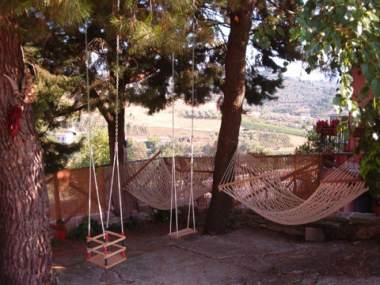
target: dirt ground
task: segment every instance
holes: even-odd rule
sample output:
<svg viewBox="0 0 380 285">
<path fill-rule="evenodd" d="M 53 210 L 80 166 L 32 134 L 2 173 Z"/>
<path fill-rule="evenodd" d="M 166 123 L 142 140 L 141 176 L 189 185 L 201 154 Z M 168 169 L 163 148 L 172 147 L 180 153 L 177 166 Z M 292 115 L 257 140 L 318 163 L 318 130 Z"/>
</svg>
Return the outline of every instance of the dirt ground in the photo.
<svg viewBox="0 0 380 285">
<path fill-rule="evenodd" d="M 124 263 L 119 265 L 107 271 L 99 269 L 84 260 L 85 244 L 77 241 L 65 241 L 54 244 L 54 269 L 57 276 L 58 284 L 83 285 L 105 284 L 109 285 L 132 284 L 265 284 L 317 284 L 321 285 L 334 284 L 358 285 L 363 284 L 380 284 L 380 241 L 362 241 L 358 242 L 334 241 L 319 243 L 308 243 L 287 235 L 256 228 L 241 228 L 221 236 L 213 236 L 195 235 L 178 241 L 170 240 L 166 235 L 167 227 L 163 225 L 147 225 L 127 234 L 128 260 Z"/>
</svg>

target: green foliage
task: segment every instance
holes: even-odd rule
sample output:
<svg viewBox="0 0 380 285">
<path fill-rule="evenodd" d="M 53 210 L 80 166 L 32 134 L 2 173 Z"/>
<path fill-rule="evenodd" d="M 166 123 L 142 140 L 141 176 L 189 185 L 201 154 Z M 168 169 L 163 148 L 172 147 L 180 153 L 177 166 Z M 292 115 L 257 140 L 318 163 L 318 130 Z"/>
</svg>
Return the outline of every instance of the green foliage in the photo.
<svg viewBox="0 0 380 285">
<path fill-rule="evenodd" d="M 40 141 L 44 152 L 44 159 L 45 169 L 46 173 L 54 173 L 62 169 L 67 167 L 67 164 L 72 157 L 74 153 L 78 152 L 82 146 L 81 142 L 68 145 L 63 144 L 59 143 L 43 138 L 42 137 Z"/>
<path fill-rule="evenodd" d="M 278 99 L 274 95 L 279 88 L 282 88 L 283 79 L 282 74 L 286 71 L 286 67 L 289 61 L 300 59 L 300 54 L 297 47 L 297 43 L 290 41 L 291 36 L 290 31 L 295 24 L 295 15 L 301 5 L 301 1 L 278 1 L 257 1 L 256 9 L 254 15 L 254 21 L 251 42 L 253 48 L 257 51 L 253 63 L 249 64 L 246 73 L 246 99 L 249 104 L 261 104 L 264 99 L 269 100 Z M 279 63 L 273 59 L 280 58 L 284 60 L 284 64 Z M 261 72 L 264 67 L 265 72 Z"/>
<path fill-rule="evenodd" d="M 134 217 L 132 216 L 128 218 L 125 224 L 125 228 L 128 230 L 136 230 L 134 229 L 138 228 L 139 224 L 138 220 Z"/>
<path fill-rule="evenodd" d="M 220 37 L 220 30 L 229 24 L 229 15 L 226 9 L 227 1 L 197 1 L 194 8 L 190 0 L 182 1 L 169 0 L 151 1 L 149 6 L 139 8 L 136 1 L 121 1 L 120 14 L 116 13 L 113 1 L 99 1 L 95 4 L 90 1 L 76 0 L 74 1 L 45 1 L 41 4 L 34 1 L 18 1 L 13 8 L 4 6 L 4 11 L 12 11 L 17 8 L 18 12 L 12 12 L 22 24 L 23 30 L 28 31 L 31 22 L 44 26 L 43 39 L 25 36 L 33 45 L 40 48 L 40 64 L 51 73 L 69 78 L 75 85 L 67 84 L 68 91 L 74 95 L 71 105 L 76 112 L 85 107 L 86 99 L 84 88 L 84 33 L 85 25 L 72 29 L 65 24 L 82 22 L 86 19 L 90 52 L 98 57 L 92 57 L 90 64 L 91 102 L 110 123 L 115 120 L 115 93 L 116 70 L 120 75 L 119 93 L 122 107 L 126 101 L 143 105 L 153 112 L 163 109 L 175 99 L 184 97 L 186 102 L 191 102 L 191 81 L 195 80 L 195 104 L 205 103 L 213 93 L 221 92 L 226 47 Z M 294 44 L 289 42 L 289 29 L 294 23 L 294 12 L 298 7 L 298 1 L 291 1 L 284 7 L 280 1 L 260 1 L 255 14 L 251 44 L 257 51 L 257 56 L 251 61 L 246 73 L 246 97 L 249 104 L 259 104 L 262 99 L 273 99 L 272 94 L 282 85 L 282 74 L 285 70 L 284 65 L 275 63 L 273 56 L 292 61 L 299 56 Z M 172 74 L 171 67 L 171 55 L 174 51 L 176 55 L 175 68 L 175 96 L 167 96 L 169 81 Z M 121 35 L 121 47 L 119 51 L 120 67 L 116 69 L 116 33 Z M 195 41 L 195 72 L 192 71 L 192 48 Z M 53 84 L 49 93 L 60 95 Z M 27 15 L 23 9 L 34 6 Z M 187 147 L 178 152 L 188 153 Z M 195 14 L 197 21 L 192 21 Z M 76 166 L 87 164 L 75 163 Z M 26 21 L 20 20 L 23 15 Z"/>
<path fill-rule="evenodd" d="M 178 138 L 174 143 L 174 151 L 175 155 L 180 156 L 189 156 L 191 152 L 191 145 L 189 140 L 181 140 L 180 142 Z M 162 156 L 167 157 L 171 157 L 173 154 L 173 146 L 172 142 L 165 142 L 167 143 L 163 143 L 160 147 Z"/>
<path fill-rule="evenodd" d="M 239 151 L 245 153 L 255 153 L 259 154 L 270 153 L 278 150 L 285 147 L 291 147 L 289 136 L 285 134 L 279 133 L 264 132 L 260 131 L 245 130 L 240 133 L 239 139 Z"/>
<path fill-rule="evenodd" d="M 362 160 L 360 164 L 360 172 L 362 176 L 365 180 L 369 188 L 370 194 L 379 199 L 380 195 L 380 146 L 379 142 L 374 143 L 370 146 L 368 151 Z"/>
<path fill-rule="evenodd" d="M 8 1 L 0 1 L 0 15 L 2 19 L 0 25 L 6 25 L 8 29 L 12 29 L 14 33 L 17 33 L 22 43 L 31 42 L 35 43 L 39 42 L 43 45 L 50 36 L 53 31 L 52 27 L 57 25 L 70 29 L 75 25 L 83 23 L 89 16 L 91 11 L 91 1 L 87 0 L 12 0 Z M 3 20 L 5 16 L 6 21 Z"/>
<path fill-rule="evenodd" d="M 76 240 L 85 241 L 87 236 L 88 236 L 88 217 L 84 217 L 79 225 L 68 233 L 68 238 L 74 240 Z M 102 232 L 102 228 L 100 224 L 95 220 L 91 219 L 91 236 L 97 235 L 101 233 Z"/>
<path fill-rule="evenodd" d="M 108 138 L 108 134 L 107 129 L 103 128 L 96 128 L 92 130 L 92 146 L 94 158 L 95 165 L 106 165 L 110 163 L 109 143 Z M 89 144 L 87 139 L 85 142 L 79 152 L 74 155 L 69 163 L 69 168 L 74 168 L 89 167 Z"/>
<path fill-rule="evenodd" d="M 217 149 L 217 140 L 215 139 L 213 143 L 209 143 L 204 145 L 203 146 L 201 150 L 202 155 L 205 156 L 210 156 L 214 157 L 216 153 Z"/>
<path fill-rule="evenodd" d="M 296 148 L 295 152 L 298 153 L 314 153 L 319 152 L 321 148 L 320 145 L 320 138 L 315 129 L 311 129 L 313 130 L 309 130 L 306 135 L 307 141 L 307 142 L 300 146 Z"/>
<path fill-rule="evenodd" d="M 169 222 L 170 216 L 170 211 L 165 210 L 161 210 L 153 209 L 152 217 L 154 222 L 165 223 Z"/>
<path fill-rule="evenodd" d="M 263 122 L 257 119 L 244 116 L 242 122 L 242 126 L 245 128 L 252 130 L 259 130 L 277 133 L 282 133 L 286 134 L 300 136 L 304 138 L 305 134 L 304 130 L 288 127 L 278 125 L 274 125 L 269 123 Z"/>
<path fill-rule="evenodd" d="M 366 126 L 364 134 L 360 141 L 360 149 L 364 151 L 365 154 L 361 162 L 360 167 L 361 174 L 364 179 L 369 187 L 370 192 L 373 196 L 378 197 L 380 196 L 380 109 L 378 109 L 376 105 L 372 104 L 367 108 L 363 114 L 362 125 Z"/>
<path fill-rule="evenodd" d="M 343 1 L 323 0 L 307 1 L 297 20 L 299 27 L 293 31 L 294 38 L 299 38 L 304 44 L 305 55 L 311 69 L 318 67 L 338 72 L 340 76 L 340 88 L 337 94 L 336 103 L 343 108 L 347 108 L 348 110 L 358 112 L 358 107 L 356 103 L 351 100 L 353 79 L 351 75 L 351 71 L 352 67 L 359 67 L 367 80 L 367 82 L 362 91 L 367 94 L 370 88 L 377 98 L 380 96 L 380 64 L 375 64 L 380 62 L 380 44 L 379 16 L 380 12 L 377 1 L 361 1 L 349 0 Z"/>
<path fill-rule="evenodd" d="M 131 139 L 128 140 L 127 149 L 127 154 L 128 160 L 132 161 L 139 160 L 143 160 L 148 158 L 148 149 L 145 143 L 137 141 L 135 141 Z"/>
<path fill-rule="evenodd" d="M 331 0 L 308 0 L 297 19 L 299 27 L 293 31 L 293 37 L 302 41 L 305 53 L 310 69 L 320 67 L 338 72 L 340 76 L 340 86 L 335 101 L 337 105 L 352 112 L 358 123 L 365 129 L 366 137 L 361 140 L 360 149 L 365 152 L 361 168 L 363 176 L 369 186 L 373 184 L 376 176 L 375 169 L 378 169 L 378 141 L 371 138 L 372 134 L 377 132 L 380 127 L 379 115 L 380 81 L 380 11 L 377 0 L 358 1 L 354 0 L 337 1 Z M 366 79 L 365 85 L 361 91 L 366 97 L 371 90 L 375 97 L 365 108 L 359 108 L 358 104 L 351 98 L 353 90 L 352 86 L 353 80 L 351 71 L 354 67 L 359 68 Z M 372 189 L 377 188 L 373 185 Z"/>
<path fill-rule="evenodd" d="M 36 129 L 44 151 L 45 170 L 49 173 L 54 172 L 67 166 L 67 163 L 73 153 L 79 150 L 81 146 L 81 141 L 68 145 L 57 142 L 52 135 L 58 128 L 68 126 L 76 117 L 72 110 L 72 99 L 76 84 L 77 78 L 69 78 L 63 75 L 59 76 L 52 74 L 47 70 L 42 68 L 38 65 L 41 61 L 40 50 L 30 47 L 26 47 L 25 52 L 26 58 L 33 63 L 37 73 L 36 90 L 36 99 L 32 106 L 35 121 Z"/>
<path fill-rule="evenodd" d="M 160 148 L 160 138 L 156 136 L 152 136 L 154 137 L 149 137 L 145 143 L 147 148 L 148 154 L 148 156 L 150 156 L 156 153 Z"/>
<path fill-rule="evenodd" d="M 134 230 L 139 226 L 139 222 L 138 219 L 132 216 L 129 216 L 124 223 L 124 228 L 128 230 Z M 120 222 L 116 222 L 109 225 L 108 230 L 120 233 L 121 231 L 121 226 Z"/>
</svg>

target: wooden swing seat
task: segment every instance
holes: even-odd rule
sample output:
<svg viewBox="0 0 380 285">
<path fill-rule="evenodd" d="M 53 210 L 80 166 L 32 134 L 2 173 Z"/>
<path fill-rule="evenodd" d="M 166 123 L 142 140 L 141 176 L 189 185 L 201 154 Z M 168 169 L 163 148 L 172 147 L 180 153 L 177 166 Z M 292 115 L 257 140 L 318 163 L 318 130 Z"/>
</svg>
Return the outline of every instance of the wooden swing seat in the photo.
<svg viewBox="0 0 380 285">
<path fill-rule="evenodd" d="M 94 264 L 99 267 L 107 269 L 111 268 L 127 260 L 126 251 L 126 247 L 121 244 L 126 238 L 124 234 L 117 233 L 110 231 L 104 231 L 106 232 L 93 237 L 87 237 L 87 261 Z"/>
<path fill-rule="evenodd" d="M 168 234 L 169 237 L 175 239 L 180 239 L 186 236 L 187 236 L 199 233 L 198 232 L 198 231 L 192 228 L 187 228 L 174 232 L 172 232 Z"/>
</svg>

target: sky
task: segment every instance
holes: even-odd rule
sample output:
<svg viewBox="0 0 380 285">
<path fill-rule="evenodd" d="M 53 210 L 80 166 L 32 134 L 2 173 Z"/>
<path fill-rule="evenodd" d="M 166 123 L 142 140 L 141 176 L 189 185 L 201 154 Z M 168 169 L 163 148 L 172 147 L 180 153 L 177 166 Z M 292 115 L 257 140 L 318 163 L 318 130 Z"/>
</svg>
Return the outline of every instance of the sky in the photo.
<svg viewBox="0 0 380 285">
<path fill-rule="evenodd" d="M 323 81 L 329 81 L 331 80 L 327 77 L 321 72 L 317 70 L 314 70 L 309 74 L 304 70 L 303 63 L 299 61 L 298 61 L 290 63 L 287 67 L 287 71 L 284 74 L 285 77 L 290 77 L 297 78 L 302 80 Z"/>
</svg>

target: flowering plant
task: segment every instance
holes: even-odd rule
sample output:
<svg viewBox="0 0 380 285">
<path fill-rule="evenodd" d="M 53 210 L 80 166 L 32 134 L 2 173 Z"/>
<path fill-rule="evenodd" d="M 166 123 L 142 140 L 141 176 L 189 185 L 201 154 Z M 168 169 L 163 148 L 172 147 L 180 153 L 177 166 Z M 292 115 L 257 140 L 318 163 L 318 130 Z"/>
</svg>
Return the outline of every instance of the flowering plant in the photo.
<svg viewBox="0 0 380 285">
<path fill-rule="evenodd" d="M 337 132 L 337 128 L 340 122 L 340 120 L 336 119 L 332 120 L 330 122 L 326 120 L 321 120 L 317 121 L 315 129 L 317 133 L 323 136 L 328 136 L 326 135 L 332 136 L 336 136 Z"/>
</svg>

